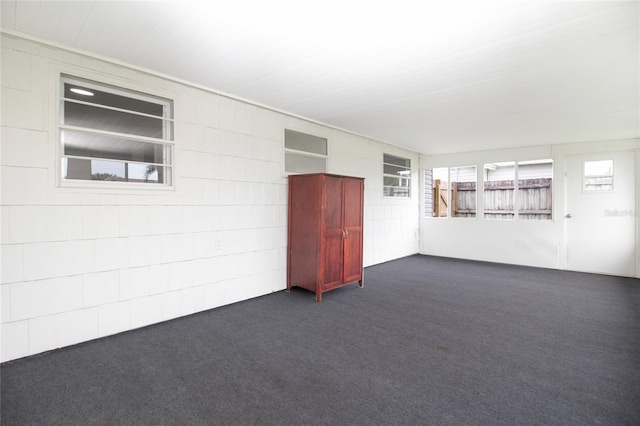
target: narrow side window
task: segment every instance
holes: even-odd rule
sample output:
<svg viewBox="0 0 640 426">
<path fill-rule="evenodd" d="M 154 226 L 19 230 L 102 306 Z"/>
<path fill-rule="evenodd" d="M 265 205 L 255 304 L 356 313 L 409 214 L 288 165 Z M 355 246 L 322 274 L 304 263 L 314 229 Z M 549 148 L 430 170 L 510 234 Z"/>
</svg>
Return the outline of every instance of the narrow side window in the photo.
<svg viewBox="0 0 640 426">
<path fill-rule="evenodd" d="M 449 174 L 449 169 L 445 167 L 424 170 L 424 191 L 425 213 L 425 217 L 448 217 L 449 207 L 449 200 L 448 196 L 449 192 L 448 178 Z"/>
</svg>

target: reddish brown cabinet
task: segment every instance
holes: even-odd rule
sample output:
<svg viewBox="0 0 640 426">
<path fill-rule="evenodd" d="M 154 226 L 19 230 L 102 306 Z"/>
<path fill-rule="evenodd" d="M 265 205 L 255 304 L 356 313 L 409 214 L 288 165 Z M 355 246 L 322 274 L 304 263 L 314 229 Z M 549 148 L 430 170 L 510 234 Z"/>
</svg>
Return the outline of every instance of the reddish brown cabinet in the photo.
<svg viewBox="0 0 640 426">
<path fill-rule="evenodd" d="M 322 174 L 289 175 L 288 243 L 287 268 L 287 292 L 295 285 L 315 292 L 317 301 L 321 301 L 323 292 L 355 282 L 363 287 L 363 227 L 364 179 L 321 173 Z"/>
</svg>

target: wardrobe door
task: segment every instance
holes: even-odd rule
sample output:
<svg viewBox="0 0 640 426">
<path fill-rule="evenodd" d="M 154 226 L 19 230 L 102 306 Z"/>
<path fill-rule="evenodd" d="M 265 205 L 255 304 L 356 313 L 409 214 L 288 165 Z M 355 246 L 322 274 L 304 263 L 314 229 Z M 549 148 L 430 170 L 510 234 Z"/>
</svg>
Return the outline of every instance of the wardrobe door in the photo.
<svg viewBox="0 0 640 426">
<path fill-rule="evenodd" d="M 334 176 L 324 176 L 323 193 L 323 212 L 324 234 L 324 259 L 323 263 L 324 269 L 322 287 L 326 289 L 343 283 L 342 276 L 343 254 L 343 229 L 342 225 L 343 215 L 343 203 L 342 190 L 343 178 Z"/>
<path fill-rule="evenodd" d="M 289 177 L 288 235 L 287 264 L 287 289 L 294 285 L 315 291 L 320 269 L 320 231 L 319 224 L 321 220 L 321 178 L 316 176 L 293 175 Z"/>
<path fill-rule="evenodd" d="M 344 214 L 343 225 L 344 229 L 343 280 L 346 283 L 356 281 L 360 281 L 362 277 L 363 256 L 362 252 L 363 236 L 363 207 L 364 203 L 363 196 L 363 181 L 360 179 L 355 179 L 345 178 L 343 192 Z"/>
</svg>

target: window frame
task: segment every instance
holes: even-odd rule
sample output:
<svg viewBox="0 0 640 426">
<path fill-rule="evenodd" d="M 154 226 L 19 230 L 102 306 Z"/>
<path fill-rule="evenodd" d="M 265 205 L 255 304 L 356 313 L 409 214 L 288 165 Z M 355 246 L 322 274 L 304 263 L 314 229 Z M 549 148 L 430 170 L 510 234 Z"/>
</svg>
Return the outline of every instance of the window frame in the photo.
<svg viewBox="0 0 640 426">
<path fill-rule="evenodd" d="M 285 176 L 309 173 L 328 173 L 329 153 L 329 137 L 309 133 L 307 132 L 287 127 L 283 129 L 283 146 L 284 150 L 283 159 L 283 167 Z M 308 151 L 290 148 L 287 147 L 287 132 L 291 132 L 325 140 L 326 155 Z M 314 159 L 324 159 L 324 171 L 287 171 L 287 155 L 289 154 Z"/>
<path fill-rule="evenodd" d="M 412 171 L 411 160 L 412 159 L 393 154 L 383 153 L 382 170 L 382 176 L 383 180 L 382 185 L 382 193 L 384 198 L 395 199 L 411 199 L 412 186 Z M 389 173 L 385 173 L 385 166 L 391 166 L 404 169 L 404 170 L 409 171 L 407 177 L 395 175 Z M 407 187 L 400 185 L 396 186 L 386 185 L 385 182 L 385 178 L 400 179 L 406 179 L 408 183 Z M 400 195 L 387 195 L 385 189 L 387 188 L 406 188 L 406 196 Z M 393 163 L 388 163 L 386 156 L 407 161 L 409 165 L 408 167 Z"/>
<path fill-rule="evenodd" d="M 91 188 L 153 190 L 174 190 L 176 183 L 175 161 L 176 155 L 174 132 L 175 123 L 174 116 L 174 101 L 168 97 L 131 88 L 117 82 L 108 82 L 104 78 L 87 77 L 75 72 L 58 72 L 58 91 L 56 99 L 58 120 L 56 124 L 57 150 L 56 157 L 57 169 L 56 178 L 57 186 L 63 188 Z M 156 145 L 161 149 L 162 157 L 162 163 L 112 158 L 106 158 L 65 154 L 65 148 L 63 138 L 63 132 L 70 132 L 109 137 Z M 65 106 L 66 102 L 122 113 L 162 120 L 162 139 L 129 133 L 122 133 L 89 127 L 65 124 Z M 67 178 L 63 176 L 65 159 L 75 159 L 121 163 L 128 164 L 138 164 L 164 167 L 166 175 L 164 182 L 153 182 L 89 179 L 79 179 Z M 153 103 L 162 106 L 162 116 L 74 99 L 65 97 L 65 84 L 76 84 L 85 88 L 103 92 L 136 100 Z"/>
</svg>

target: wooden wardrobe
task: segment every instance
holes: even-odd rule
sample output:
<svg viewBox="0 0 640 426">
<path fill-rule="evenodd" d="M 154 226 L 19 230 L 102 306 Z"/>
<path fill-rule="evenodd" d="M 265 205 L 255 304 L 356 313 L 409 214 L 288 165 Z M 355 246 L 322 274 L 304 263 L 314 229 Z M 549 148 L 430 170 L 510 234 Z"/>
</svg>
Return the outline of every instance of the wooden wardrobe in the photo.
<svg viewBox="0 0 640 426">
<path fill-rule="evenodd" d="M 295 285 L 315 292 L 317 302 L 321 301 L 324 292 L 355 282 L 363 287 L 363 227 L 364 179 L 321 173 L 317 174 L 289 175 L 289 184 L 287 280 L 287 292 Z"/>
</svg>

